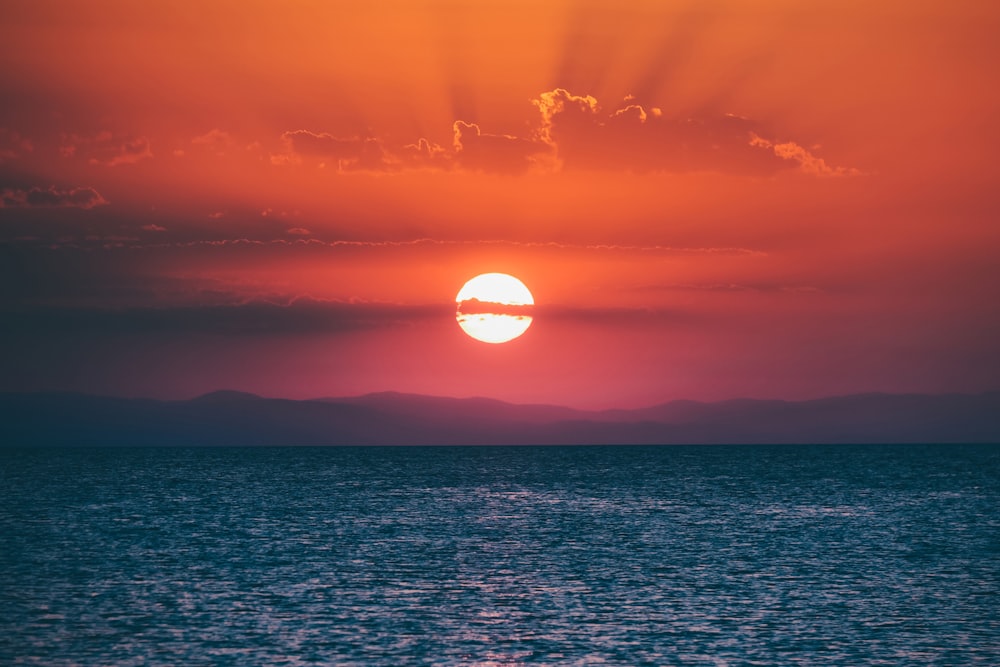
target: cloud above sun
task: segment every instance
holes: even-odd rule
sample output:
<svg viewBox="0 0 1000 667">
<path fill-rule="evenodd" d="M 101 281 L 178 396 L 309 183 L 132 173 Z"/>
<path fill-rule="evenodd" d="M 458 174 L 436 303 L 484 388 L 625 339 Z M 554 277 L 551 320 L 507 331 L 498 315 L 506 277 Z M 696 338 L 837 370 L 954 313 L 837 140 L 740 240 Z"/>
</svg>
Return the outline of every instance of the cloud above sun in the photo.
<svg viewBox="0 0 1000 667">
<path fill-rule="evenodd" d="M 328 132 L 302 129 L 283 132 L 284 150 L 270 157 L 275 166 L 310 164 L 345 171 L 396 171 L 416 168 L 453 169 L 506 174 L 576 170 L 650 172 L 709 172 L 768 175 L 789 169 L 811 175 L 840 176 L 859 174 L 858 169 L 831 165 L 796 142 L 769 137 L 759 122 L 734 114 L 668 118 L 659 107 L 645 106 L 630 97 L 607 109 L 592 95 L 577 95 L 558 87 L 529 101 L 535 112 L 526 130 L 520 134 L 497 133 L 478 123 L 459 118 L 452 123 L 452 145 L 443 147 L 424 138 L 399 146 L 376 136 L 338 136 Z"/>
</svg>

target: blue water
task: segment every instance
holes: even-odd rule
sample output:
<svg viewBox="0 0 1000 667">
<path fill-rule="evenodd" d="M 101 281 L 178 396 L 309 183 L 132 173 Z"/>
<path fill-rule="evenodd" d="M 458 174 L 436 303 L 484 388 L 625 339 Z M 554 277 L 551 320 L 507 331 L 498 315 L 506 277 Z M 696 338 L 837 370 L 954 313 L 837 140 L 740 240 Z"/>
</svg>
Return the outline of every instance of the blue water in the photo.
<svg viewBox="0 0 1000 667">
<path fill-rule="evenodd" d="M 75 665 L 519 665 L 1000 665 L 1000 446 L 627 447 L 82 449 L 0 449 L 0 664 Z"/>
</svg>

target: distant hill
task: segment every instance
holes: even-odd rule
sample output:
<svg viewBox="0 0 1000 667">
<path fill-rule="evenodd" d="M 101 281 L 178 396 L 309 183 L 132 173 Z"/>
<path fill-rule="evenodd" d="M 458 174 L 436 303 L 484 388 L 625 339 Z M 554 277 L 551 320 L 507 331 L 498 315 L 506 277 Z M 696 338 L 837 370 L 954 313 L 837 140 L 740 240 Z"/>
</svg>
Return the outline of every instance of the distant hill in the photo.
<svg viewBox="0 0 1000 667">
<path fill-rule="evenodd" d="M 311 400 L 272 399 L 234 391 L 219 391 L 187 401 L 112 398 L 65 393 L 0 394 L 0 445 L 224 445 L 625 444 L 966 442 L 1000 442 L 1000 393 L 931 395 L 863 394 L 797 402 L 746 399 L 707 403 L 682 400 L 634 410 L 585 411 L 550 405 L 520 405 L 484 398 L 460 399 L 391 393 Z"/>
</svg>

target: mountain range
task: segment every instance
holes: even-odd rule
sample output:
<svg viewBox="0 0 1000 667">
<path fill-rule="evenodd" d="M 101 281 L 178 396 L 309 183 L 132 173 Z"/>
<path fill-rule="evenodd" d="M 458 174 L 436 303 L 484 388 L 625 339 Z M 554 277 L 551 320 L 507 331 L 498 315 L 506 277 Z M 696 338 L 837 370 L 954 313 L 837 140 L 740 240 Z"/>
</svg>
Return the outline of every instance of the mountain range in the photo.
<svg viewBox="0 0 1000 667">
<path fill-rule="evenodd" d="M 219 391 L 189 400 L 172 401 L 106 397 L 67 393 L 0 393 L 0 445 L 437 445 L 538 444 L 667 444 L 1000 442 L 1000 393 L 931 395 L 870 393 L 801 401 L 740 399 L 717 402 L 675 401 L 640 409 L 589 411 L 551 405 L 519 405 L 486 398 L 451 398 L 382 392 L 358 397 L 297 400 L 266 398 L 241 392 Z"/>
</svg>

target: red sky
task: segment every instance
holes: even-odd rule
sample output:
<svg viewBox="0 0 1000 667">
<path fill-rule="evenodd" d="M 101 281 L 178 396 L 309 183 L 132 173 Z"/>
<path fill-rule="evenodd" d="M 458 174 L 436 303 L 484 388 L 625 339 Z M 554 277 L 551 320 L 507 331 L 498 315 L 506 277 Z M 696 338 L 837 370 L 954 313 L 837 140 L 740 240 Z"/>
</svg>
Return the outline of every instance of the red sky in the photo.
<svg viewBox="0 0 1000 667">
<path fill-rule="evenodd" d="M 184 397 L 222 388 L 299 398 L 390 390 L 596 407 L 645 405 L 676 398 L 813 397 L 863 391 L 970 392 L 1000 389 L 998 121 L 1000 117 L 1000 5 L 984 2 L 849 1 L 503 2 L 392 0 L 382 3 L 49 1 L 6 2 L 0 33 L 0 390 L 71 390 L 135 396 Z M 467 278 L 490 270 L 514 274 L 530 286 L 538 306 L 527 334 L 506 345 L 486 345 L 465 337 L 454 320 L 454 297 Z"/>
</svg>

